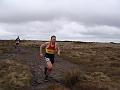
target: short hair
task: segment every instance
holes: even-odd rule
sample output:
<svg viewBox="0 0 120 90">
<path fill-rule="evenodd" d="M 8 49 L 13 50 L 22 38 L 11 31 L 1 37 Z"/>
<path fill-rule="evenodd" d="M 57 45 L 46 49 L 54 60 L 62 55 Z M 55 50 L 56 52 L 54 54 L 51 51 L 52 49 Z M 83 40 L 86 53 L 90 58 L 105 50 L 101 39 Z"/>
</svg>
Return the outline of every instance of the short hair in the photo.
<svg viewBox="0 0 120 90">
<path fill-rule="evenodd" d="M 56 38 L 56 36 L 54 35 L 50 37 L 52 38 L 51 39 L 54 37 Z"/>
</svg>

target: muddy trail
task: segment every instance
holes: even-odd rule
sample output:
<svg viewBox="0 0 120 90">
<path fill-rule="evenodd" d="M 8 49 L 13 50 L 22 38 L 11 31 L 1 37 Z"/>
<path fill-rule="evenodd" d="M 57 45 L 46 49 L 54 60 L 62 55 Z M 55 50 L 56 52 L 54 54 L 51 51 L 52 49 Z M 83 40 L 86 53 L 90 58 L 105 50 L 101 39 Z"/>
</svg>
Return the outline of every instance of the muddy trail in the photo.
<svg viewBox="0 0 120 90">
<path fill-rule="evenodd" d="M 3 60 L 9 59 L 11 60 L 15 60 L 20 62 L 29 66 L 32 74 L 33 76 L 33 78 L 31 86 L 28 88 L 27 89 L 28 90 L 28 89 L 31 90 L 45 90 L 49 87 L 48 86 L 54 83 L 57 83 L 62 85 L 64 84 L 63 80 L 63 76 L 65 72 L 69 69 L 70 69 L 78 67 L 77 65 L 69 62 L 65 60 L 64 60 L 58 56 L 55 56 L 55 62 L 53 70 L 51 74 L 48 82 L 45 82 L 44 79 L 44 70 L 45 62 L 43 58 L 40 59 L 39 54 L 39 48 L 34 48 L 34 49 L 23 47 L 25 46 L 21 46 L 19 50 L 14 48 L 15 47 L 10 47 L 10 50 L 7 52 L 3 54 L 5 55 L 0 56 L 0 59 Z M 27 90 L 25 89 L 23 89 L 23 90 Z"/>
</svg>

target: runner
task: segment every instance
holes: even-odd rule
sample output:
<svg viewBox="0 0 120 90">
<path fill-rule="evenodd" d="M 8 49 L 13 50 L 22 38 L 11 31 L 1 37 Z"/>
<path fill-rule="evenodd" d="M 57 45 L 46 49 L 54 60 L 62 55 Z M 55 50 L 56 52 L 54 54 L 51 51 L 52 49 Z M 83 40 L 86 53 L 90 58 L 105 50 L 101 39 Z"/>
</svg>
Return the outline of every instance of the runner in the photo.
<svg viewBox="0 0 120 90">
<path fill-rule="evenodd" d="M 15 44 L 15 48 L 18 48 L 19 46 L 20 40 L 19 35 L 15 41 L 16 45 Z"/>
<path fill-rule="evenodd" d="M 54 59 L 56 52 L 59 56 L 60 54 L 60 50 L 57 42 L 56 41 L 56 36 L 51 36 L 51 40 L 50 41 L 45 43 L 40 46 L 40 56 L 43 57 L 43 52 L 42 51 L 44 47 L 45 49 L 45 55 L 44 56 L 46 63 L 47 66 L 45 66 L 44 71 L 45 76 L 45 80 L 48 81 L 48 77 L 50 74 L 52 70 L 54 62 Z"/>
</svg>

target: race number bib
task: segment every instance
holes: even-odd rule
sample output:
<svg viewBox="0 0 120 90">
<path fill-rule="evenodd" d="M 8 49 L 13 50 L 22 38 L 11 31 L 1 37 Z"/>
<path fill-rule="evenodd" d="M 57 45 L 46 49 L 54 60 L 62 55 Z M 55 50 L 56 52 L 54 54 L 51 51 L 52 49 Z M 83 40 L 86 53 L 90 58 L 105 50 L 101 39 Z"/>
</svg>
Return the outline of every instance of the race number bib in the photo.
<svg viewBox="0 0 120 90">
<path fill-rule="evenodd" d="M 51 60 L 49 58 L 45 58 L 45 59 L 47 62 Z"/>
</svg>

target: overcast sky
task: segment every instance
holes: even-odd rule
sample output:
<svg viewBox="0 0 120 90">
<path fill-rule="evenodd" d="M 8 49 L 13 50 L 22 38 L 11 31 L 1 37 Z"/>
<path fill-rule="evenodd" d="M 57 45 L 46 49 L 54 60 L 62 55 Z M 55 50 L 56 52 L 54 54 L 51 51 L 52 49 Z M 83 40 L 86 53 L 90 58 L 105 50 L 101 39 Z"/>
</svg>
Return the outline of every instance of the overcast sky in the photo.
<svg viewBox="0 0 120 90">
<path fill-rule="evenodd" d="M 95 41 L 112 42 L 110 41 L 116 42 L 120 42 L 120 0 L 0 0 L 0 39 L 13 39 L 15 38 L 19 35 L 21 39 L 45 40 L 49 39 L 51 35 L 56 35 L 58 40 L 69 40 L 90 41 Z"/>
</svg>

